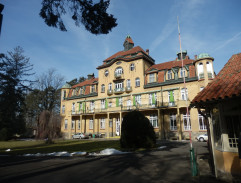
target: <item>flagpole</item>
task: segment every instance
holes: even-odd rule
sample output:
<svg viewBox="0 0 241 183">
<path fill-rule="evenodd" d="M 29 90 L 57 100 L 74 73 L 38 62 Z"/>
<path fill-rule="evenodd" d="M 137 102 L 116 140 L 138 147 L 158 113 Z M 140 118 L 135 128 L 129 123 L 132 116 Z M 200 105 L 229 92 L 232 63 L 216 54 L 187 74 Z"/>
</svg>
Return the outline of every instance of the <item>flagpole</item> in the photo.
<svg viewBox="0 0 241 183">
<path fill-rule="evenodd" d="M 184 92 L 186 104 L 186 108 L 187 122 L 188 127 L 191 127 L 190 122 L 189 111 L 188 107 L 187 96 L 186 92 L 187 92 L 185 77 L 185 74 L 183 74 L 184 66 L 183 61 L 183 57 L 181 43 L 181 35 L 180 33 L 179 20 L 177 15 L 178 30 L 179 36 L 179 41 L 181 57 L 182 67 L 182 71 L 180 72 L 182 72 L 184 87 Z M 190 156 L 192 172 L 192 175 L 195 176 L 197 175 L 197 169 L 195 156 L 193 147 L 192 143 L 191 128 L 189 130 L 190 147 Z M 181 126 L 180 127 L 181 129 Z"/>
</svg>

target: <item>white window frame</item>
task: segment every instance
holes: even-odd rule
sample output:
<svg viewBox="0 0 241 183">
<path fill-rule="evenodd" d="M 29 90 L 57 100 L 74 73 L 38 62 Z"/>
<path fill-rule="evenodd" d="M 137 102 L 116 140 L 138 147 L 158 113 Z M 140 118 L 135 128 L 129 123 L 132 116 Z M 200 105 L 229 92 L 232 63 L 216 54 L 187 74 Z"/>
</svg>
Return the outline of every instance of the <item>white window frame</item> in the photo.
<svg viewBox="0 0 241 183">
<path fill-rule="evenodd" d="M 105 91 L 105 85 L 103 83 L 101 86 L 101 93 L 104 93 Z"/>
<path fill-rule="evenodd" d="M 205 123 L 205 118 L 200 114 L 198 114 L 199 128 L 199 130 L 207 130 L 207 127 Z"/>
<path fill-rule="evenodd" d="M 135 99 L 137 105 L 141 105 L 141 95 L 137 95 L 136 94 Z"/>
<path fill-rule="evenodd" d="M 106 100 L 105 99 L 101 99 L 101 109 L 105 109 L 105 104 Z"/>
<path fill-rule="evenodd" d="M 105 129 L 105 118 L 101 118 L 100 121 L 100 129 Z"/>
<path fill-rule="evenodd" d="M 107 70 L 105 70 L 104 75 L 107 77 L 109 73 L 109 71 Z"/>
<path fill-rule="evenodd" d="M 132 80 L 128 79 L 126 81 L 126 86 L 127 88 L 131 87 L 131 81 Z"/>
<path fill-rule="evenodd" d="M 152 124 L 153 128 L 157 128 L 158 126 L 158 119 L 157 114 L 151 114 L 150 117 L 150 123 Z"/>
<path fill-rule="evenodd" d="M 180 69 L 180 76 L 181 78 L 186 77 L 186 69 L 184 67 Z"/>
<path fill-rule="evenodd" d="M 111 90 L 112 90 L 112 83 L 109 83 L 108 85 L 108 89 Z"/>
<path fill-rule="evenodd" d="M 62 114 L 65 114 L 65 105 L 62 105 Z"/>
<path fill-rule="evenodd" d="M 72 103 L 72 114 L 75 114 L 75 103 Z"/>
<path fill-rule="evenodd" d="M 190 114 L 186 115 L 188 114 L 183 114 L 183 123 L 184 131 L 190 131 L 191 129 L 191 125 Z"/>
<path fill-rule="evenodd" d="M 136 87 L 140 87 L 140 78 L 139 77 L 135 79 L 135 85 Z"/>
<path fill-rule="evenodd" d="M 90 101 L 90 112 L 94 112 L 95 104 L 95 102 L 94 101 Z"/>
<path fill-rule="evenodd" d="M 150 93 L 149 96 L 149 105 L 154 105 L 156 104 L 152 104 L 152 97 L 153 93 Z M 157 103 L 157 95 L 158 94 L 154 93 L 155 100 Z"/>
<path fill-rule="evenodd" d="M 119 106 L 123 105 L 123 101 L 122 97 L 119 97 Z"/>
<path fill-rule="evenodd" d="M 176 131 L 177 130 L 177 126 L 176 115 L 175 113 L 170 113 L 169 117 L 170 121 L 170 130 L 172 131 Z"/>
<path fill-rule="evenodd" d="M 95 92 L 95 85 L 92 85 L 91 88 L 91 93 Z"/>
<path fill-rule="evenodd" d="M 115 85 L 115 90 L 118 91 L 122 91 L 124 87 L 123 81 L 119 82 L 116 82 Z"/>
<path fill-rule="evenodd" d="M 131 64 L 130 65 L 130 71 L 134 71 L 135 67 L 135 64 L 133 63 Z"/>
<path fill-rule="evenodd" d="M 71 128 L 72 130 L 75 129 L 75 121 L 73 119 L 71 122 Z"/>
<path fill-rule="evenodd" d="M 65 124 L 64 129 L 67 130 L 68 128 L 68 121 L 69 120 L 65 119 Z"/>
<path fill-rule="evenodd" d="M 112 103 L 111 100 L 108 104 L 108 107 L 112 107 Z"/>
<path fill-rule="evenodd" d="M 151 73 L 150 75 L 149 73 L 149 83 L 155 82 L 155 73 Z"/>
<path fill-rule="evenodd" d="M 182 88 L 181 91 L 181 99 L 183 100 L 187 100 L 188 98 L 188 91 L 186 87 L 186 94 L 185 92 L 185 88 Z"/>
<path fill-rule="evenodd" d="M 123 68 L 121 67 L 117 67 L 115 70 L 115 74 L 120 75 L 118 74 L 123 74 Z"/>
<path fill-rule="evenodd" d="M 170 80 L 172 79 L 172 70 L 168 70 L 167 73 L 167 79 Z"/>
<path fill-rule="evenodd" d="M 203 68 L 203 63 L 199 63 L 198 66 L 198 76 L 200 80 L 200 74 L 204 74 L 204 68 L 203 70 L 204 66 Z"/>
<path fill-rule="evenodd" d="M 93 129 L 93 118 L 90 118 L 89 121 L 89 129 Z"/>
<path fill-rule="evenodd" d="M 131 99 L 128 99 L 127 102 L 127 109 L 131 109 L 132 105 Z"/>
</svg>

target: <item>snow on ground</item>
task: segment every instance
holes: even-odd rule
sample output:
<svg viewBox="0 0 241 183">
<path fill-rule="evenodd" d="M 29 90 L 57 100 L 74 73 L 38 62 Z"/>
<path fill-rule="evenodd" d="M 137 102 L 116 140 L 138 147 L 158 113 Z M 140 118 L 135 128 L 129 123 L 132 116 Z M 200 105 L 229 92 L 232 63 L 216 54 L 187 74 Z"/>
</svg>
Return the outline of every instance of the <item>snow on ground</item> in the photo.
<svg viewBox="0 0 241 183">
<path fill-rule="evenodd" d="M 156 149 L 164 149 L 168 146 L 161 146 Z"/>
<path fill-rule="evenodd" d="M 123 154 L 125 154 L 129 152 L 124 152 L 117 150 L 113 148 L 108 148 L 106 149 L 105 149 L 101 151 L 99 152 L 101 153 L 91 153 L 88 155 L 95 156 L 110 155 Z"/>
</svg>

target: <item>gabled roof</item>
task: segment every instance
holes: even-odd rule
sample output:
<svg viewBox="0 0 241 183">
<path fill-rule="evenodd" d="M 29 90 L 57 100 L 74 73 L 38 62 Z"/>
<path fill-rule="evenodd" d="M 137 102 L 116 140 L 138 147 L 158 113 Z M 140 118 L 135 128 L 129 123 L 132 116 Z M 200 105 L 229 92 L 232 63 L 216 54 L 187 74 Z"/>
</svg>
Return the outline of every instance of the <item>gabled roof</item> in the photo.
<svg viewBox="0 0 241 183">
<path fill-rule="evenodd" d="M 153 65 L 145 72 L 148 72 L 154 69 L 161 70 L 165 70 L 170 69 L 176 67 L 182 67 L 182 63 L 181 61 L 173 60 L 175 61 L 171 61 L 163 63 Z M 195 61 L 191 59 L 184 59 L 183 62 L 184 65 L 192 64 Z"/>
<path fill-rule="evenodd" d="M 213 82 L 209 83 L 192 101 L 192 105 L 194 105 L 200 103 L 217 100 L 219 99 L 230 98 L 234 96 L 241 96 L 241 53 L 232 56 L 219 73 L 214 79 Z"/>
<path fill-rule="evenodd" d="M 146 58 L 151 62 L 153 63 L 155 62 L 154 59 L 149 56 L 148 53 L 143 50 L 140 46 L 137 46 L 129 50 L 125 51 L 120 51 L 111 56 L 103 61 L 103 65 L 97 67 L 97 69 L 98 69 L 110 66 L 111 65 L 115 62 L 119 60 L 128 61 L 130 61 L 134 59 L 137 59 L 145 57 Z"/>
<path fill-rule="evenodd" d="M 97 81 L 98 83 L 98 78 L 93 78 L 89 80 L 86 80 L 71 87 L 73 88 L 82 87 L 83 86 L 95 84 Z"/>
</svg>

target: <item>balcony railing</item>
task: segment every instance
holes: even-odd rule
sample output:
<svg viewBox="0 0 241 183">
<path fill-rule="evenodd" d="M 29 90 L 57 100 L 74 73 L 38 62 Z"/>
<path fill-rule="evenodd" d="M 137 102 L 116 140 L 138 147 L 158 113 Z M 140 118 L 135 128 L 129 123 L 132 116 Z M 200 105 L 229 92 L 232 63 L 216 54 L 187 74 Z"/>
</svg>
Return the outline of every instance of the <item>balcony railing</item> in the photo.
<svg viewBox="0 0 241 183">
<path fill-rule="evenodd" d="M 113 94 L 113 90 L 108 89 L 107 92 L 108 95 L 112 95 Z"/>
<path fill-rule="evenodd" d="M 132 91 L 132 87 L 131 86 L 127 86 L 129 87 L 126 87 L 126 92 L 131 92 Z"/>
<path fill-rule="evenodd" d="M 115 90 L 114 88 L 114 93 L 117 94 L 124 93 L 125 92 L 125 88 L 116 88 Z"/>
<path fill-rule="evenodd" d="M 116 79 L 122 78 L 123 73 L 116 73 L 114 74 Z"/>
</svg>

